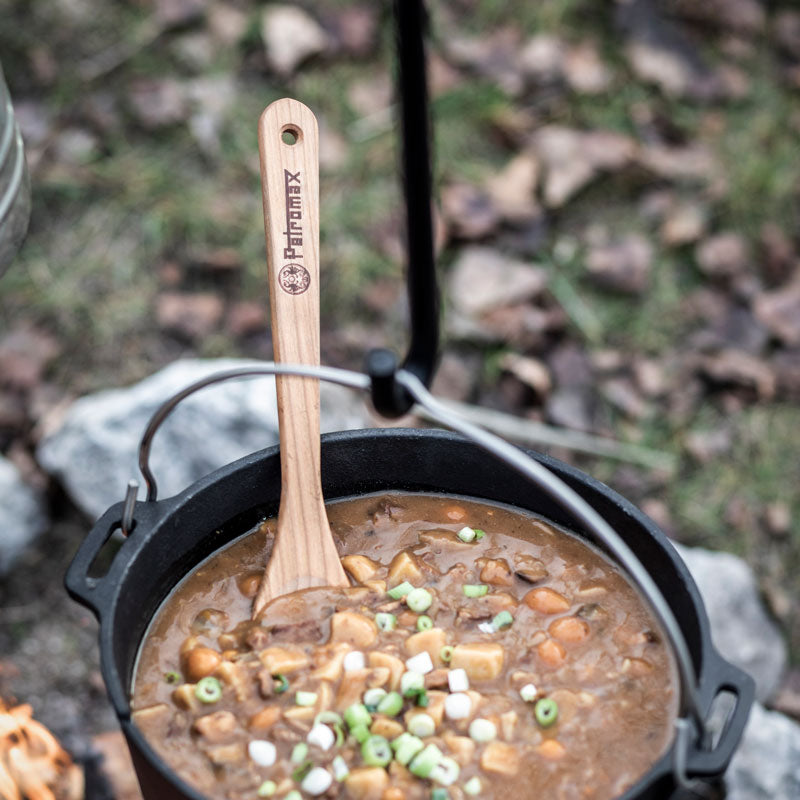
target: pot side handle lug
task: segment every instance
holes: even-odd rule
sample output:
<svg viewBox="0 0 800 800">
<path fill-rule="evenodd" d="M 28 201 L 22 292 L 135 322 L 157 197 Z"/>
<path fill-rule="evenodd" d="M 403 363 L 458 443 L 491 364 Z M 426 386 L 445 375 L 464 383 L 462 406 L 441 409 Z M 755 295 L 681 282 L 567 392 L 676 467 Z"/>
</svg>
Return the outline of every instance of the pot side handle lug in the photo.
<svg viewBox="0 0 800 800">
<path fill-rule="evenodd" d="M 66 572 L 64 581 L 67 592 L 75 600 L 90 610 L 98 620 L 101 619 L 107 591 L 106 583 L 110 568 L 103 577 L 90 577 L 90 570 L 99 553 L 115 531 L 122 529 L 123 503 L 118 503 L 110 508 L 94 525 L 81 544 Z"/>
<path fill-rule="evenodd" d="M 711 749 L 693 748 L 687 756 L 687 772 L 690 777 L 700 778 L 707 777 L 719 777 L 724 773 L 742 737 L 754 699 L 755 691 L 755 682 L 751 676 L 717 655 L 715 668 L 710 671 L 716 686 L 711 696 L 712 701 L 722 692 L 730 693 L 735 699 L 735 704 L 729 712 L 718 740 Z"/>
</svg>

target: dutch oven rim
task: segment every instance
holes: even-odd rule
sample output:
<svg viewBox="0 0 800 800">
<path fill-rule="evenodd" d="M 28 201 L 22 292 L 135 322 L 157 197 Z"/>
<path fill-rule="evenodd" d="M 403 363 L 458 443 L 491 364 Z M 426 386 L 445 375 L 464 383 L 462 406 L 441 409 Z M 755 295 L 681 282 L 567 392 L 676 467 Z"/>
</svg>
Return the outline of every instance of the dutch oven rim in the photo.
<svg viewBox="0 0 800 800">
<path fill-rule="evenodd" d="M 182 780 L 152 748 L 131 719 L 130 690 L 126 689 L 117 668 L 114 652 L 116 629 L 111 623 L 115 618 L 126 574 L 142 550 L 157 536 L 162 525 L 207 492 L 212 492 L 219 483 L 264 461 L 278 457 L 280 447 L 276 445 L 245 456 L 206 475 L 173 497 L 153 502 L 139 502 L 136 506 L 136 525 L 146 529 L 144 536 L 134 529 L 116 554 L 106 574 L 97 580 L 88 577 L 89 566 L 112 533 L 120 528 L 123 504 L 115 504 L 100 517 L 79 548 L 65 576 L 65 585 L 71 597 L 91 610 L 99 621 L 101 669 L 109 697 L 126 736 L 145 758 L 175 789 L 193 800 L 207 800 L 206 796 Z M 573 485 L 577 484 L 594 494 L 602 496 L 647 533 L 670 562 L 681 582 L 679 589 L 688 594 L 698 633 L 697 652 L 692 654 L 698 684 L 697 692 L 706 714 L 719 691 L 729 691 L 736 695 L 737 703 L 716 746 L 709 750 L 693 749 L 687 763 L 687 771 L 696 776 L 715 776 L 723 772 L 738 742 L 746 722 L 754 691 L 752 678 L 722 658 L 712 643 L 709 622 L 699 591 L 680 555 L 657 525 L 630 501 L 591 475 L 548 455 L 522 448 L 527 454 Z M 368 439 L 378 444 L 394 439 L 456 443 L 476 449 L 475 443 L 459 434 L 437 429 L 393 428 L 371 428 L 323 434 L 321 438 L 324 486 L 326 451 L 341 445 L 348 447 Z M 676 740 L 674 735 L 665 752 L 619 800 L 631 799 L 671 773 Z M 196 563 L 172 584 L 172 589 L 195 567 Z M 356 489 L 330 499 L 337 499 L 358 494 Z M 210 536 L 207 530 L 198 539 Z"/>
</svg>

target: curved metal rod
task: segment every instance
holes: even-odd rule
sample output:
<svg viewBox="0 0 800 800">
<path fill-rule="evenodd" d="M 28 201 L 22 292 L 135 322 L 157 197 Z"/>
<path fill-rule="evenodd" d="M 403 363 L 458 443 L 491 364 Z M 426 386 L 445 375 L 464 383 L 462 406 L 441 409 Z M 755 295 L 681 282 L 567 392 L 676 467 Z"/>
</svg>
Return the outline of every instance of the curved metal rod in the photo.
<svg viewBox="0 0 800 800">
<path fill-rule="evenodd" d="M 292 375 L 315 378 L 359 390 L 369 391 L 370 383 L 368 376 L 347 370 L 329 367 L 277 364 L 270 361 L 260 365 L 237 368 L 216 373 L 195 382 L 173 396 L 162 404 L 151 417 L 142 436 L 139 447 L 139 467 L 147 488 L 146 502 L 153 502 L 157 500 L 158 491 L 156 479 L 151 470 L 149 462 L 151 446 L 155 434 L 165 419 L 180 402 L 192 394 L 206 387 L 235 378 L 250 378 L 280 375 Z"/>
<path fill-rule="evenodd" d="M 527 456 L 522 450 L 460 417 L 433 397 L 417 377 L 401 369 L 397 374 L 397 379 L 420 405 L 438 422 L 462 434 L 534 482 L 606 544 L 651 604 L 673 646 L 680 676 L 682 690 L 681 701 L 681 713 L 689 712 L 700 734 L 704 729 L 704 720 L 696 690 L 697 678 L 685 638 L 669 606 L 655 583 L 631 549 L 601 516 L 581 497 L 563 481 L 543 465 Z"/>
</svg>

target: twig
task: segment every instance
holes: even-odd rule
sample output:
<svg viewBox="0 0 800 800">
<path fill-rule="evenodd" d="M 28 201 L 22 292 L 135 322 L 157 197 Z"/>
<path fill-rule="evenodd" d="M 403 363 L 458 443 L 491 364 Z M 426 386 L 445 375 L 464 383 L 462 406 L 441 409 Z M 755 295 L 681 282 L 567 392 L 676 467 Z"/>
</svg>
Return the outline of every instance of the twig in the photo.
<svg viewBox="0 0 800 800">
<path fill-rule="evenodd" d="M 554 447 L 635 464 L 672 475 L 677 467 L 677 458 L 669 453 L 563 428 L 557 428 L 538 422 L 524 419 L 501 412 L 455 402 L 446 402 L 447 406 L 466 419 L 508 439 L 524 445 Z M 420 416 L 429 419 L 423 411 Z"/>
</svg>

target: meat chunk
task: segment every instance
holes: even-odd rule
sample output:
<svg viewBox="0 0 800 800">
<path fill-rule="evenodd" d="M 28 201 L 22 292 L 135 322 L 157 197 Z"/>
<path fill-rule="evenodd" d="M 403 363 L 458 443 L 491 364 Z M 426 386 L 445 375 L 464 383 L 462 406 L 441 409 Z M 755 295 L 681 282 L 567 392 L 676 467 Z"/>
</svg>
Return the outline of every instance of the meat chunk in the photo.
<svg viewBox="0 0 800 800">
<path fill-rule="evenodd" d="M 532 583 L 536 583 L 547 578 L 549 574 L 547 569 L 542 561 L 528 554 L 516 554 L 514 558 L 514 571 L 517 576 L 526 581 Z"/>
<path fill-rule="evenodd" d="M 484 583 L 499 586 L 509 586 L 513 585 L 513 577 L 511 569 L 508 564 L 504 559 L 497 559 L 481 558 L 476 561 L 476 565 L 481 569 L 479 577 L 481 582 Z"/>
</svg>

